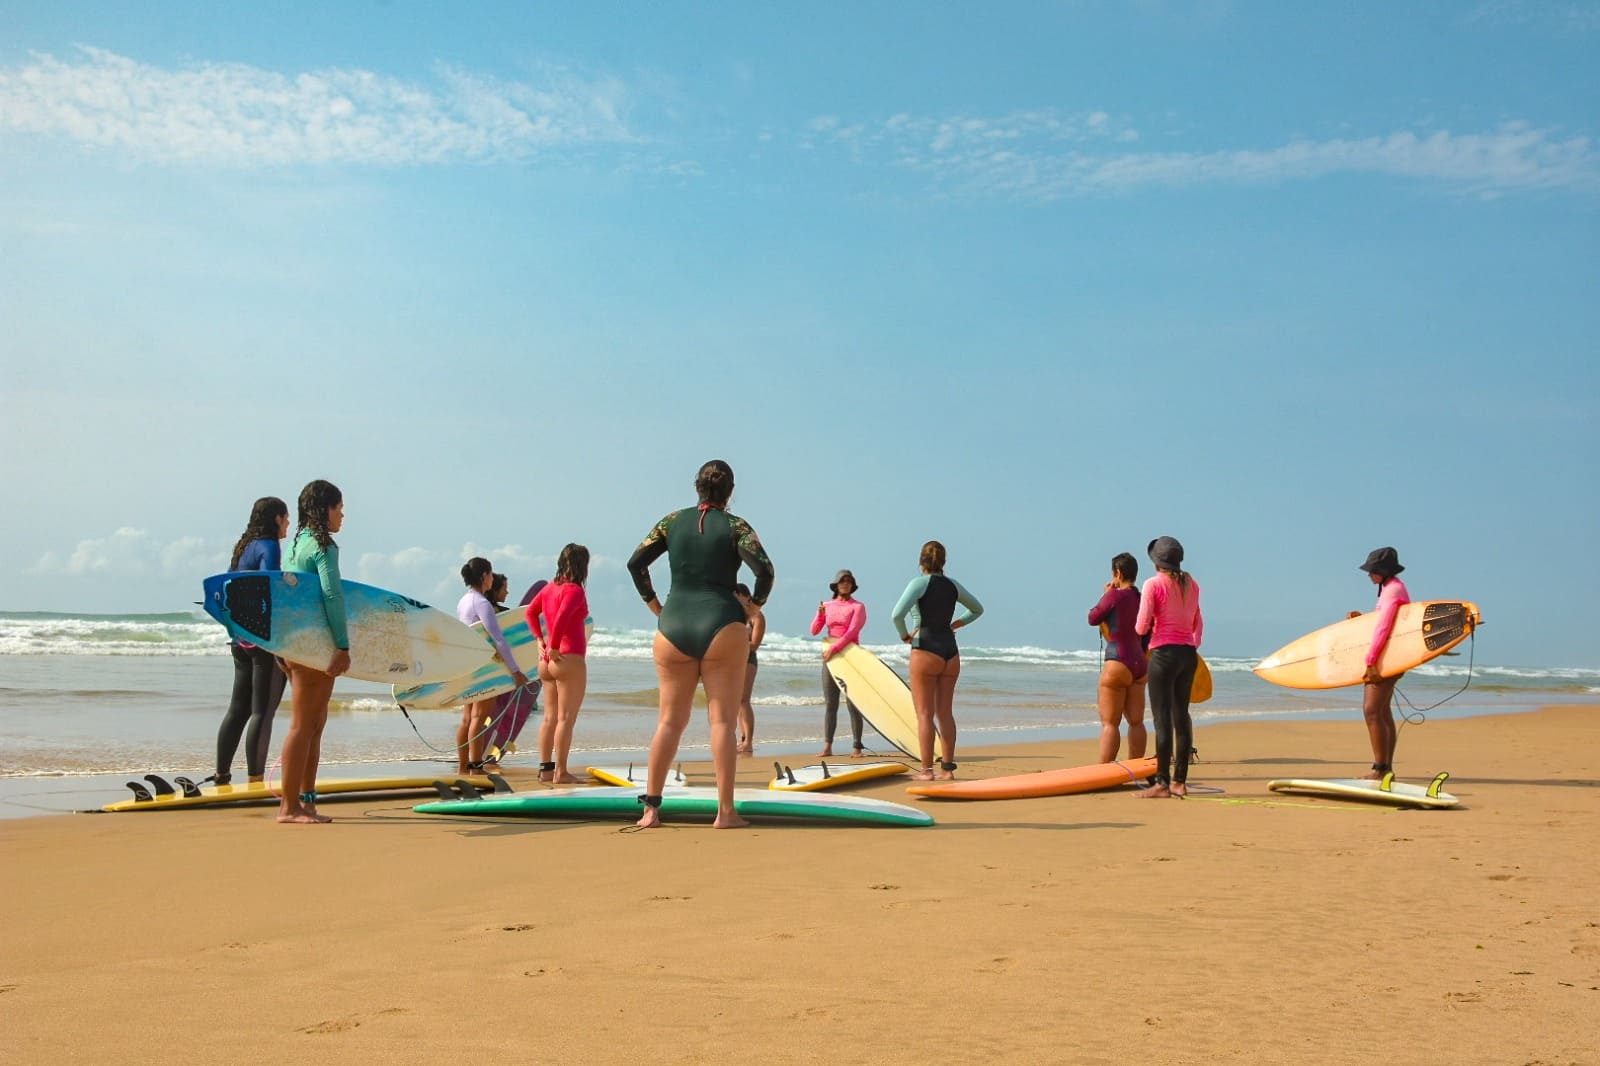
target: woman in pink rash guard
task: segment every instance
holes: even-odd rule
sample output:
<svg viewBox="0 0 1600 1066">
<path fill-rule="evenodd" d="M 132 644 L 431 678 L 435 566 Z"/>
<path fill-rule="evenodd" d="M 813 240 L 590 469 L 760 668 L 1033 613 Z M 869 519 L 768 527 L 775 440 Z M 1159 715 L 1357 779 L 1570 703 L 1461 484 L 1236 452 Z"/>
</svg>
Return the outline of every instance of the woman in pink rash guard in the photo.
<svg viewBox="0 0 1600 1066">
<path fill-rule="evenodd" d="M 851 570 L 839 570 L 829 588 L 835 594 L 832 600 L 819 602 L 818 610 L 811 626 L 811 634 L 816 635 L 826 630 L 828 639 L 822 654 L 824 662 L 848 644 L 857 643 L 866 621 L 866 607 L 852 597 L 857 585 Z M 840 689 L 825 665 L 822 672 L 825 703 L 824 747 L 819 756 L 831 758 L 833 738 L 836 731 Z M 846 696 L 846 703 L 851 722 L 853 757 L 860 757 L 863 753 L 864 718 Z"/>
<path fill-rule="evenodd" d="M 1379 586 L 1377 605 L 1378 621 L 1365 659 L 1366 667 L 1363 694 L 1363 713 L 1373 753 L 1372 769 L 1362 779 L 1380 780 L 1391 771 L 1397 736 L 1391 705 L 1394 689 L 1402 674 L 1386 678 L 1381 676 L 1377 664 L 1392 633 L 1396 617 L 1401 606 L 1411 602 L 1407 588 L 1397 577 L 1405 568 L 1401 565 L 1395 547 L 1383 547 L 1372 551 L 1359 569 L 1367 572 L 1372 583 Z M 1351 612 L 1350 617 L 1358 617 L 1362 612 Z"/>
<path fill-rule="evenodd" d="M 539 640 L 539 676 L 545 687 L 546 709 L 539 733 L 540 753 L 539 781 L 561 784 L 579 783 L 579 779 L 569 772 L 567 763 L 573 738 L 574 727 L 587 689 L 585 620 L 590 614 L 584 589 L 591 555 L 586 547 L 569 542 L 559 555 L 557 576 L 537 594 L 525 609 L 528 626 Z M 539 623 L 542 616 L 549 624 L 548 637 Z"/>
</svg>

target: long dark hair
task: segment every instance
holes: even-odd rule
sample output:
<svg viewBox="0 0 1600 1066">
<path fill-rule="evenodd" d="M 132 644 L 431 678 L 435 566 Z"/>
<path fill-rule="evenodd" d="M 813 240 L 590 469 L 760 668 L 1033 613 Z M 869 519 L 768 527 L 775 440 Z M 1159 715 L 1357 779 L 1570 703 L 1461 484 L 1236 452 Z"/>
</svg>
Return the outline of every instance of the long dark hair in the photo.
<svg viewBox="0 0 1600 1066">
<path fill-rule="evenodd" d="M 734 476 L 731 466 L 725 461 L 718 458 L 705 462 L 698 472 L 695 481 L 695 488 L 700 502 L 721 508 L 725 507 L 731 497 L 734 486 Z"/>
<path fill-rule="evenodd" d="M 273 496 L 256 499 L 244 531 L 233 549 L 229 570 L 236 569 L 243 552 L 250 542 L 260 539 L 277 540 L 279 534 L 277 522 L 289 514 L 285 501 Z"/>
<path fill-rule="evenodd" d="M 562 550 L 558 558 L 555 582 L 560 583 L 586 584 L 590 560 L 590 553 L 587 547 L 574 543 L 568 543 Z"/>
<path fill-rule="evenodd" d="M 329 481 L 319 479 L 309 482 L 302 490 L 298 499 L 298 530 L 310 529 L 319 546 L 325 549 L 334 543 L 328 528 L 328 512 L 342 503 L 342 492 Z"/>
</svg>

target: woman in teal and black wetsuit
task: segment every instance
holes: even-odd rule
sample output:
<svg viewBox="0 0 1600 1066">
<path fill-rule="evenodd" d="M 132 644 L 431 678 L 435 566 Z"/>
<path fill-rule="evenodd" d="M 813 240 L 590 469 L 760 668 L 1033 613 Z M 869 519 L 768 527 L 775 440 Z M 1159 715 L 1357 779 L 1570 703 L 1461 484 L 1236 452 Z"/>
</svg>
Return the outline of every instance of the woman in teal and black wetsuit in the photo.
<svg viewBox="0 0 1600 1066">
<path fill-rule="evenodd" d="M 639 593 L 660 622 L 652 651 L 660 684 L 660 715 L 649 757 L 646 794 L 639 801 L 646 807 L 637 825 L 646 829 L 660 824 L 659 806 L 665 778 L 690 717 L 695 688 L 703 682 L 707 694 L 718 795 L 717 829 L 747 825 L 734 811 L 732 795 L 737 761 L 735 733 L 750 646 L 746 612 L 734 594 L 741 560 L 755 573 L 751 602 L 763 606 L 773 585 L 774 570 L 755 532 L 747 522 L 725 510 L 734 486 L 732 467 L 720 459 L 703 464 L 694 481 L 700 504 L 670 514 L 657 523 L 626 564 Z M 649 566 L 664 553 L 669 559 L 673 582 L 665 606 L 659 602 L 650 580 Z"/>
<path fill-rule="evenodd" d="M 336 677 L 350 668 L 349 644 L 338 558 L 338 547 L 331 537 L 342 529 L 343 501 L 339 488 L 324 480 L 314 480 L 304 487 L 298 499 L 298 529 L 282 568 L 286 571 L 314 572 L 318 576 L 324 608 L 336 651 L 326 670 L 292 662 L 288 663 L 291 692 L 291 724 L 282 746 L 282 794 L 278 822 L 306 824 L 333 820 L 316 812 L 315 785 L 320 758 L 320 742 Z"/>
<path fill-rule="evenodd" d="M 922 547 L 919 560 L 922 573 L 910 582 L 892 611 L 892 620 L 903 641 L 912 645 L 910 656 L 910 686 L 918 721 L 919 747 L 922 769 L 912 777 L 916 780 L 950 779 L 954 777 L 956 729 L 953 713 L 953 694 L 962 664 L 953 631 L 969 624 L 983 614 L 983 605 L 957 582 L 945 576 L 946 548 L 938 541 L 929 541 Z M 938 772 L 934 770 L 935 722 L 942 755 Z M 967 609 L 961 618 L 952 620 L 957 604 Z"/>
</svg>

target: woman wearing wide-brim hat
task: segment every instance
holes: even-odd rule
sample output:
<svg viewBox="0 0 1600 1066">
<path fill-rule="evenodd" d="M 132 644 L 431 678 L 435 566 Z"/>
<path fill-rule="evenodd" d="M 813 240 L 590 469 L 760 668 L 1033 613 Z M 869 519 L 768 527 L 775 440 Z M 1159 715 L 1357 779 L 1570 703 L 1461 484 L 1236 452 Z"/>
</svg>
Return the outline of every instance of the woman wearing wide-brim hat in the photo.
<svg viewBox="0 0 1600 1066">
<path fill-rule="evenodd" d="M 1147 554 L 1158 570 L 1143 586 L 1135 629 L 1140 636 L 1149 635 L 1147 686 L 1155 734 L 1158 765 L 1155 781 L 1137 794 L 1143 798 L 1184 797 L 1187 792 L 1187 769 L 1193 740 L 1189 703 L 1203 631 L 1199 584 L 1182 567 L 1184 551 L 1180 541 L 1165 535 L 1148 543 Z"/>
<path fill-rule="evenodd" d="M 822 653 L 824 663 L 850 643 L 858 643 L 867 618 L 865 605 L 852 596 L 859 587 L 850 569 L 840 569 L 828 587 L 833 594 L 832 600 L 820 601 L 810 630 L 813 636 L 826 630 L 828 638 Z M 822 671 L 823 693 L 825 702 L 824 747 L 819 756 L 831 758 L 833 740 L 837 726 L 840 689 L 825 664 Z M 850 718 L 852 737 L 852 757 L 860 757 L 863 753 L 864 718 L 846 695 L 845 700 Z"/>
<path fill-rule="evenodd" d="M 1401 565 L 1395 548 L 1387 546 L 1372 550 L 1359 569 L 1367 573 L 1371 582 L 1379 587 L 1377 606 L 1378 619 L 1365 660 L 1366 666 L 1363 694 L 1363 713 L 1373 753 L 1372 769 L 1362 779 L 1379 780 L 1391 772 L 1397 736 L 1392 710 L 1393 691 L 1402 674 L 1387 678 L 1381 676 L 1377 664 L 1391 635 L 1400 607 L 1410 602 L 1408 590 L 1398 576 L 1405 568 Z M 1358 616 L 1362 612 L 1351 612 L 1350 618 Z"/>
</svg>

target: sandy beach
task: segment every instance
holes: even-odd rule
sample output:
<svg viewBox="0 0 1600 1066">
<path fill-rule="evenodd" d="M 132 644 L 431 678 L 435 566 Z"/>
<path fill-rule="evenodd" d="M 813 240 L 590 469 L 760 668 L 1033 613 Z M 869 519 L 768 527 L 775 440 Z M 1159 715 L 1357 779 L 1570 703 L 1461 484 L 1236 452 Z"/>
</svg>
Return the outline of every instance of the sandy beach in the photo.
<svg viewBox="0 0 1600 1066">
<path fill-rule="evenodd" d="M 1411 782 L 1448 768 L 1461 808 L 1430 813 L 1283 795 L 1265 789 L 1270 777 L 1349 777 L 1364 768 L 1360 722 L 1233 722 L 1199 729 L 1192 782 L 1224 790 L 1179 800 L 1140 801 L 1125 792 L 1013 802 L 928 804 L 939 825 L 907 830 L 762 825 L 736 833 L 691 823 L 638 835 L 611 823 L 457 821 L 411 814 L 412 799 L 329 804 L 331 827 L 280 828 L 262 808 L 0 821 L 6 864 L 0 971 L 0 1059 L 10 1064 L 167 1058 L 305 1063 L 419 1063 L 427 1060 L 862 1063 L 956 1060 L 1038 1063 L 1213 1062 L 1600 1063 L 1594 1015 L 1600 1004 L 1600 803 L 1600 707 L 1558 707 L 1532 713 L 1430 721 L 1402 729 L 1397 765 Z M 1091 740 L 964 751 L 962 776 L 990 776 L 1091 762 Z M 772 765 L 759 756 L 741 761 L 740 784 L 765 785 Z M 859 793 L 907 802 L 904 779 L 888 779 Z"/>
</svg>

